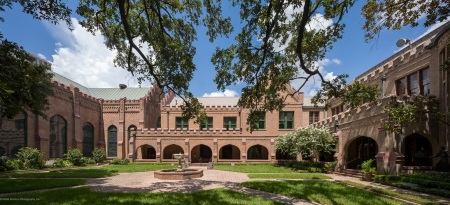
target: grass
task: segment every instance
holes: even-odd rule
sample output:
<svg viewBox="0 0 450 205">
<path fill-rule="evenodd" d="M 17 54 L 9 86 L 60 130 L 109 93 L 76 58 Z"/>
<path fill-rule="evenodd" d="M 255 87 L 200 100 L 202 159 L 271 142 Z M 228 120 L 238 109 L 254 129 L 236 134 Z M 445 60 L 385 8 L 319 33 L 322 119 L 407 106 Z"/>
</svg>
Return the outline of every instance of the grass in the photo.
<svg viewBox="0 0 450 205">
<path fill-rule="evenodd" d="M 52 188 L 61 187 L 67 187 L 72 186 L 83 185 L 87 183 L 86 180 L 80 179 L 56 179 L 52 180 L 44 179 L 1 179 L 0 182 L 0 193 L 10 193 L 15 192 L 35 190 Z"/>
<path fill-rule="evenodd" d="M 118 204 L 165 204 L 169 205 L 180 204 L 247 204 L 252 205 L 281 204 L 276 202 L 259 197 L 244 194 L 226 189 L 217 189 L 187 194 L 179 193 L 109 193 L 93 192 L 86 188 L 77 188 L 75 189 L 67 189 L 43 192 L 10 196 L 7 197 L 8 205 L 30 203 L 37 205 L 43 204 L 44 205 L 61 204 L 70 205 L 87 204 L 91 205 Z M 0 202 L 3 200 L 1 197 Z"/>
<path fill-rule="evenodd" d="M 283 195 L 316 202 L 321 204 L 346 205 L 358 205 L 362 204 L 381 205 L 395 205 L 406 204 L 375 193 L 365 191 L 328 181 L 314 180 L 305 180 L 303 181 L 251 181 L 242 183 L 239 185 L 246 187 Z"/>
<path fill-rule="evenodd" d="M 439 204 L 418 196 L 402 193 L 397 192 L 385 189 L 378 188 L 370 186 L 367 186 L 359 183 L 348 181 L 339 181 L 339 183 L 340 183 L 354 187 L 365 190 L 374 192 L 393 197 L 413 202 L 420 204 L 427 205 L 432 205 Z"/>
<path fill-rule="evenodd" d="M 117 171 L 113 170 L 109 170 L 97 168 L 77 168 L 73 169 L 66 169 L 60 170 L 42 171 L 30 170 L 9 172 L 2 175 L 2 177 L 11 178 L 96 178 L 109 177 L 117 174 Z"/>
<path fill-rule="evenodd" d="M 279 173 L 269 174 L 262 174 L 256 173 L 254 174 L 248 174 L 248 177 L 251 178 L 271 179 L 330 179 L 332 178 L 323 174 L 313 173 L 283 173 L 277 174 Z"/>
<path fill-rule="evenodd" d="M 271 165 L 265 165 L 249 164 L 247 165 L 238 165 L 234 166 L 228 165 L 216 165 L 215 164 L 214 169 L 219 170 L 229 171 L 245 173 L 294 173 L 294 171 L 288 168 L 279 166 Z"/>
<path fill-rule="evenodd" d="M 154 171 L 162 169 L 172 169 L 177 167 L 176 165 L 166 164 L 160 164 L 142 163 L 131 163 L 127 165 L 108 165 L 101 167 L 101 169 L 116 172 L 122 173 L 123 172 L 137 172 Z"/>
</svg>

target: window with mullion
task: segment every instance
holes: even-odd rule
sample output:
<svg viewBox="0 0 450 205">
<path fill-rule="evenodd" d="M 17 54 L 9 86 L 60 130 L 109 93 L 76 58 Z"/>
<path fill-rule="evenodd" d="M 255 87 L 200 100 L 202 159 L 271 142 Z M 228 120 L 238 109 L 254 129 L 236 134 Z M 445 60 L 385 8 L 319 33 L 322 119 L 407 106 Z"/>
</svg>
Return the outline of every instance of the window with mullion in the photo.
<svg viewBox="0 0 450 205">
<path fill-rule="evenodd" d="M 293 129 L 294 121 L 294 112 L 290 111 L 291 112 L 283 112 L 283 111 L 279 113 L 279 129 Z"/>
<path fill-rule="evenodd" d="M 430 91 L 429 87 L 430 81 L 429 83 L 429 78 L 428 73 L 429 69 L 427 68 L 420 71 L 420 83 L 421 85 L 420 90 L 421 94 L 426 95 L 428 95 Z"/>
<path fill-rule="evenodd" d="M 406 94 L 405 89 L 406 91 L 406 78 L 402 78 L 398 80 L 397 79 L 396 84 L 397 94 L 398 96 Z"/>
<path fill-rule="evenodd" d="M 200 130 L 211 130 L 209 129 L 213 128 L 213 117 L 208 117 L 206 121 L 202 122 L 200 126 Z"/>
<path fill-rule="evenodd" d="M 188 126 L 188 119 L 184 117 L 176 117 L 176 128 L 179 129 L 186 129 L 190 128 Z"/>
<path fill-rule="evenodd" d="M 259 112 L 258 114 L 259 118 L 258 122 L 255 124 L 255 128 L 258 129 L 265 129 L 266 125 L 265 127 L 265 112 Z"/>
<path fill-rule="evenodd" d="M 418 83 L 417 73 L 415 73 L 408 76 L 408 94 L 412 95 L 413 94 L 419 94 Z"/>
<path fill-rule="evenodd" d="M 236 119 L 238 118 L 234 117 L 224 117 L 223 124 L 223 128 L 226 128 L 228 130 L 236 128 L 236 122 L 237 120 Z"/>
</svg>

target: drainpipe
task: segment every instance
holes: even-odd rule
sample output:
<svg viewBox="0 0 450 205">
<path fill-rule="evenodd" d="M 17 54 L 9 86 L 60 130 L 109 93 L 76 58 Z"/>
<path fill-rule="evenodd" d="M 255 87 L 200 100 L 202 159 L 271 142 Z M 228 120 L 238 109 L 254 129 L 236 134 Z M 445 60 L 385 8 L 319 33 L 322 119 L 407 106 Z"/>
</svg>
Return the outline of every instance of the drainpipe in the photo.
<svg viewBox="0 0 450 205">
<path fill-rule="evenodd" d="M 380 78 L 382 85 L 381 84 L 382 89 L 381 92 L 382 90 L 381 97 L 384 98 L 385 96 L 385 86 L 386 76 L 384 73 Z"/>
</svg>

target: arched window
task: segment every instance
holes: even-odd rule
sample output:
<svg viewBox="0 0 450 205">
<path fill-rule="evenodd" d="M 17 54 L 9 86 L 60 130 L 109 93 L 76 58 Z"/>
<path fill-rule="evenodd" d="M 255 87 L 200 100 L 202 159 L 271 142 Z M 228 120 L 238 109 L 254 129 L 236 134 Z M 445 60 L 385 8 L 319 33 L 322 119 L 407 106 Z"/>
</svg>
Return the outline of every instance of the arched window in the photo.
<svg viewBox="0 0 450 205">
<path fill-rule="evenodd" d="M 117 157 L 117 128 L 113 125 L 108 128 L 108 157 Z"/>
<path fill-rule="evenodd" d="M 58 115 L 56 115 L 50 118 L 50 153 L 49 151 L 50 158 L 62 158 L 66 152 L 67 150 L 67 124 L 66 120 L 62 117 Z"/>
<path fill-rule="evenodd" d="M 92 152 L 94 148 L 94 127 L 89 123 L 85 123 L 83 127 L 83 156 L 88 157 L 92 157 Z"/>
<path fill-rule="evenodd" d="M 135 130 L 137 130 L 137 127 L 134 125 L 130 125 L 128 128 L 128 141 L 130 139 L 132 135 L 131 131 L 134 129 Z"/>
</svg>

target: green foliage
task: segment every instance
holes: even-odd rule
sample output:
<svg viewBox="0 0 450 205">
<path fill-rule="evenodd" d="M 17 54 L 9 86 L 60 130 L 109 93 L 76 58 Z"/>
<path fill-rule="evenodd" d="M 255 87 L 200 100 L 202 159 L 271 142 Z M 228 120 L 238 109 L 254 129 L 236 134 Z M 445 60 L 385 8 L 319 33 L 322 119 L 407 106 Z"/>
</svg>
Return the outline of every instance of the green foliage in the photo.
<svg viewBox="0 0 450 205">
<path fill-rule="evenodd" d="M 277 138 L 275 143 L 275 147 L 282 152 L 287 153 L 294 156 L 300 154 L 304 155 L 308 157 L 313 157 L 317 159 L 320 155 L 321 152 L 328 153 L 334 151 L 335 140 L 330 132 L 329 128 L 325 127 L 307 127 L 305 128 L 301 128 Z"/>
<path fill-rule="evenodd" d="M 24 169 L 23 164 L 20 160 L 8 160 L 6 163 L 6 169 L 9 170 L 19 170 Z"/>
<path fill-rule="evenodd" d="M 94 164 L 97 162 L 93 159 L 88 157 L 82 157 L 81 160 L 82 164 L 86 164 L 84 165 L 89 164 Z"/>
<path fill-rule="evenodd" d="M 300 170 L 306 171 L 309 172 L 325 172 L 326 165 L 327 164 L 323 162 L 303 161 L 282 161 L 278 162 L 279 167 L 280 166 L 287 167 L 297 172 Z"/>
<path fill-rule="evenodd" d="M 18 159 L 22 164 L 22 168 L 20 169 L 41 169 L 45 167 L 45 161 L 43 158 L 42 152 L 36 148 L 25 147 L 21 147 L 16 155 Z"/>
<path fill-rule="evenodd" d="M 221 4 L 220 0 L 203 1 L 197 0 L 186 2 L 177 0 L 168 2 L 164 1 L 131 1 L 81 0 L 76 12 L 84 18 L 79 23 L 89 31 L 93 33 L 100 31 L 104 37 L 106 46 L 118 52 L 114 61 L 115 65 L 126 69 L 138 78 L 138 82 L 149 81 L 162 90 L 182 97 L 184 102 L 183 115 L 190 119 L 197 117 L 197 122 L 202 122 L 202 107 L 188 90 L 190 81 L 196 68 L 193 60 L 196 50 L 193 44 L 197 37 L 196 26 L 206 26 L 206 33 L 212 42 L 219 35 L 227 35 L 233 31 L 229 18 L 224 18 L 221 13 Z"/>
<path fill-rule="evenodd" d="M 0 105 L 4 110 L 0 113 L 0 117 L 5 117 L 12 118 L 19 113 L 30 111 L 36 115 L 45 116 L 44 112 L 48 107 L 48 100 L 47 96 L 53 94 L 51 79 L 53 75 L 50 70 L 50 66 L 42 64 L 35 63 L 35 58 L 18 45 L 0 37 L 0 67 L 3 69 L 0 69 Z"/>
<path fill-rule="evenodd" d="M 413 27 L 419 25 L 418 21 L 422 16 L 426 16 L 426 20 L 423 24 L 427 27 L 439 22 L 441 22 L 447 19 L 450 13 L 450 8 L 448 0 L 418 1 L 408 1 L 386 0 L 382 1 L 374 0 L 368 0 L 362 10 L 362 14 L 366 19 L 363 28 L 366 32 L 365 37 L 366 41 L 372 39 L 379 34 L 383 27 L 394 30 L 398 30 L 405 26 L 409 25 Z"/>
<path fill-rule="evenodd" d="M 128 165 L 130 161 L 127 159 L 113 159 L 111 163 L 111 164 L 116 165 Z"/>
<path fill-rule="evenodd" d="M 74 166 L 81 166 L 86 165 L 84 161 L 82 160 L 83 156 L 80 150 L 79 150 L 75 148 L 70 148 L 67 153 L 67 154 L 64 155 L 67 160 L 71 162 Z"/>
<path fill-rule="evenodd" d="M 100 148 L 98 148 L 96 147 L 92 152 L 92 156 L 93 160 L 97 163 L 102 163 L 106 158 L 106 153 L 104 149 Z"/>
<path fill-rule="evenodd" d="M 271 173 L 267 174 L 262 173 L 264 174 L 248 174 L 248 177 L 251 178 L 270 179 L 330 179 L 332 178 L 323 174 L 311 173 Z"/>
<path fill-rule="evenodd" d="M 446 119 L 446 115 L 450 113 L 442 113 L 439 111 L 439 107 L 437 99 L 419 95 L 412 98 L 406 98 L 403 100 L 399 100 L 395 97 L 392 97 L 391 101 L 384 107 L 384 112 L 388 115 L 388 119 L 383 122 L 383 125 L 386 130 L 392 132 L 401 132 L 403 127 L 410 125 L 412 123 L 420 122 L 427 117 L 436 120 L 445 124 L 449 125 Z"/>
<path fill-rule="evenodd" d="M 375 174 L 376 172 L 376 167 L 372 167 L 372 165 L 374 161 L 373 159 L 369 159 L 369 160 L 364 161 L 361 166 L 361 169 L 364 174 Z"/>
<path fill-rule="evenodd" d="M 0 172 L 8 170 L 7 169 L 7 163 L 9 160 L 10 159 L 6 156 L 1 156 L 0 159 Z"/>
<path fill-rule="evenodd" d="M 65 167 L 65 164 L 63 159 L 57 158 L 58 159 L 54 159 L 53 162 L 52 167 L 56 168 L 60 168 Z"/>
<path fill-rule="evenodd" d="M 437 178 L 434 180 L 421 179 L 420 177 L 417 177 L 405 175 L 398 176 L 388 175 L 378 175 L 374 177 L 375 182 L 406 189 L 412 190 L 417 192 L 424 193 L 441 196 L 446 197 L 450 197 L 450 192 L 448 187 L 450 187 L 450 183 L 446 182 L 442 182 Z"/>
<path fill-rule="evenodd" d="M 68 187 L 72 186 L 83 185 L 87 183 L 85 179 L 55 179 L 51 180 L 45 179 L 2 179 L 0 182 L 0 193 L 7 193 L 27 191 L 45 189 L 60 187 Z"/>
</svg>

